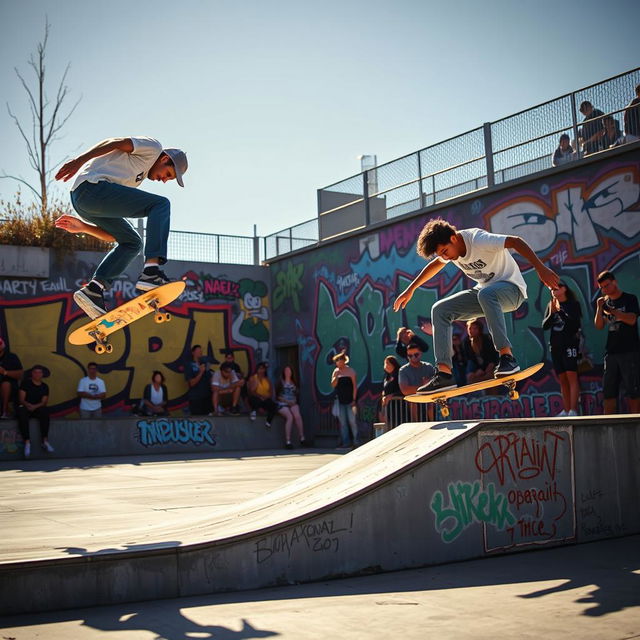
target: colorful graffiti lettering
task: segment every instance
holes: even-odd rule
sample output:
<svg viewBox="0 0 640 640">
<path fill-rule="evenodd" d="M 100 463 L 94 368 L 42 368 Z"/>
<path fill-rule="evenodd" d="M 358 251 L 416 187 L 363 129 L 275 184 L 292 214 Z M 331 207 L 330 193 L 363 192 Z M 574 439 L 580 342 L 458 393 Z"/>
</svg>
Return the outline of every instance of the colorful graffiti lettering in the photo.
<svg viewBox="0 0 640 640">
<path fill-rule="evenodd" d="M 181 277 L 186 281 L 191 292 L 197 292 L 197 298 L 202 302 L 213 299 L 234 300 L 240 298 L 240 284 L 233 280 L 204 273 L 197 273 L 194 271 L 188 271 Z M 190 295 L 190 299 L 193 299 L 193 295 Z"/>
<path fill-rule="evenodd" d="M 137 427 L 139 431 L 139 442 L 146 447 L 173 443 L 202 445 L 207 443 L 213 446 L 217 445 L 212 431 L 213 425 L 207 420 L 197 420 L 165 418 L 160 418 L 153 420 L 142 420 L 137 422 Z"/>
<path fill-rule="evenodd" d="M 435 516 L 435 526 L 443 542 L 451 543 L 463 533 L 474 522 L 491 524 L 501 531 L 509 525 L 515 525 L 516 519 L 509 509 L 509 503 L 505 494 L 496 492 L 493 482 L 483 490 L 479 481 L 472 482 L 464 482 L 450 483 L 448 487 L 449 505 L 444 505 L 444 495 L 440 490 L 433 493 L 430 507 Z"/>
</svg>

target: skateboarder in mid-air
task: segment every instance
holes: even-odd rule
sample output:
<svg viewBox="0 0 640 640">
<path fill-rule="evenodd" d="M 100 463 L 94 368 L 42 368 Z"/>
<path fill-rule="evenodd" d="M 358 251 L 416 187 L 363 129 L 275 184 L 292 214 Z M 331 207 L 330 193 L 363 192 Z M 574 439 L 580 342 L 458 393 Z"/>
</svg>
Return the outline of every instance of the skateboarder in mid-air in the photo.
<svg viewBox="0 0 640 640">
<path fill-rule="evenodd" d="M 56 174 L 55 179 L 66 181 L 78 174 L 71 188 L 71 201 L 80 218 L 66 214 L 56 220 L 56 226 L 71 233 L 86 233 L 108 242 L 117 242 L 116 246 L 107 254 L 95 271 L 89 283 L 74 293 L 74 301 L 93 319 L 105 313 L 104 290 L 109 287 L 114 279 L 121 275 L 142 248 L 141 238 L 126 218 L 148 217 L 144 252 L 145 260 L 144 269 L 136 284 L 137 290 L 146 291 L 170 282 L 160 267 L 167 261 L 167 244 L 170 225 L 170 203 L 167 198 L 136 189 L 144 179 L 166 182 L 175 179 L 180 186 L 184 186 L 182 177 L 188 166 L 186 154 L 177 148 L 164 148 L 157 140 L 146 137 L 129 137 L 104 140 L 76 158 L 64 164 Z"/>
<path fill-rule="evenodd" d="M 526 300 L 526 285 L 519 268 L 508 249 L 513 249 L 533 265 L 541 281 L 551 289 L 557 288 L 559 281 L 558 275 L 542 263 L 523 238 L 490 233 L 478 228 L 460 230 L 443 219 L 432 219 L 425 225 L 417 241 L 417 252 L 425 258 L 434 257 L 394 302 L 394 311 L 405 307 L 412 297 L 415 290 L 442 270 L 450 260 L 468 277 L 476 281 L 475 287 L 444 298 L 433 305 L 432 314 L 434 350 L 438 372 L 429 382 L 418 389 L 419 394 L 455 388 L 456 384 L 452 374 L 452 322 L 484 316 L 495 346 L 501 356 L 494 377 L 505 377 L 521 370 L 513 355 L 511 345 L 507 336 L 504 313 L 516 310 Z"/>
</svg>

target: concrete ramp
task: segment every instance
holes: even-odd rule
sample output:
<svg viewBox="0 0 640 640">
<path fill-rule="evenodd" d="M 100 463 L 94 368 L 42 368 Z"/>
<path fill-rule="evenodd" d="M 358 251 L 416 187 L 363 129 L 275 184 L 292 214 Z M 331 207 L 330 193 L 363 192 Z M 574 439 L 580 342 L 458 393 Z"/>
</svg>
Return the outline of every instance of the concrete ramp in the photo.
<svg viewBox="0 0 640 640">
<path fill-rule="evenodd" d="M 212 520 L 184 522 L 181 527 L 127 532 L 126 540 L 90 540 L 81 553 L 59 551 L 44 558 L 15 558 L 0 564 L 0 598 L 2 614 L 57 609 L 265 587 L 436 564 L 546 544 L 562 544 L 640 532 L 639 416 L 631 418 L 566 419 L 471 423 L 450 422 L 406 424 L 288 485 L 224 512 Z"/>
</svg>

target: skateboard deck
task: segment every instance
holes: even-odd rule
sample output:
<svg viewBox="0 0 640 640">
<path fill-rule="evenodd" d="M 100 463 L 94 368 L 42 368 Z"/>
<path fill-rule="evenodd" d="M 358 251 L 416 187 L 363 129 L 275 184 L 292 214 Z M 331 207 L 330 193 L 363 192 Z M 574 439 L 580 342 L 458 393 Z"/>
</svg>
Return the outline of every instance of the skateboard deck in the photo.
<svg viewBox="0 0 640 640">
<path fill-rule="evenodd" d="M 176 299 L 182 292 L 187 284 L 183 281 L 176 281 L 158 287 L 144 293 L 126 302 L 112 310 L 92 320 L 74 331 L 67 337 L 70 344 L 79 345 L 89 344 L 95 341 L 96 345 L 95 351 L 99 354 L 112 351 L 112 346 L 108 341 L 108 336 L 137 320 L 151 313 L 155 313 L 155 321 L 159 323 L 169 321 L 171 317 L 170 313 L 163 312 L 161 308 Z"/>
<path fill-rule="evenodd" d="M 433 393 L 422 393 L 405 396 L 406 401 L 414 403 L 429 403 L 434 402 L 439 406 L 442 416 L 447 418 L 449 411 L 447 401 L 450 398 L 466 394 L 499 386 L 506 386 L 509 390 L 509 398 L 515 400 L 520 397 L 515 387 L 517 382 L 525 379 L 539 371 L 545 364 L 539 363 L 528 368 L 513 374 L 479 382 L 451 389 L 432 392 Z"/>
</svg>

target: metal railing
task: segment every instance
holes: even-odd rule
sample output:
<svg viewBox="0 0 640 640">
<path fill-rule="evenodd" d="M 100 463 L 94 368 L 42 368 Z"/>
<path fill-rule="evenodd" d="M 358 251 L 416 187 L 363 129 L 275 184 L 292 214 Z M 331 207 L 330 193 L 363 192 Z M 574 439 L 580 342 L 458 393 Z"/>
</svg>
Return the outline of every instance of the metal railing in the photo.
<svg viewBox="0 0 640 640">
<path fill-rule="evenodd" d="M 606 116 L 613 116 L 619 121 L 622 134 L 627 134 L 623 125 L 625 109 L 635 94 L 635 88 L 640 82 L 640 67 L 490 123 L 350 177 L 318 190 L 318 218 L 277 232 L 265 238 L 264 255 L 268 259 L 360 229 L 375 223 L 419 210 L 482 189 L 527 176 L 552 167 L 552 157 L 561 134 L 568 134 L 576 151 L 575 160 L 585 157 L 580 148 L 583 119 L 580 107 L 586 100 L 606 115 L 595 118 L 604 122 Z M 621 138 L 620 143 L 631 142 L 631 137 Z"/>
</svg>

